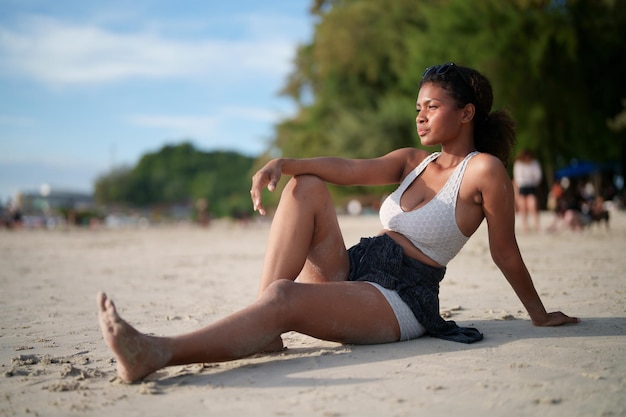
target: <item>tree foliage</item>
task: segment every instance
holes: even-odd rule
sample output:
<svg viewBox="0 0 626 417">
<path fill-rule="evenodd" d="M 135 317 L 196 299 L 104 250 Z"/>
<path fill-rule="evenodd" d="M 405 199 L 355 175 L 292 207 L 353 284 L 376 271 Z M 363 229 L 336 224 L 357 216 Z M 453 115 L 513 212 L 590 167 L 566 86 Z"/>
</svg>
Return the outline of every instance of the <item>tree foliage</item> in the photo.
<svg viewBox="0 0 626 417">
<path fill-rule="evenodd" d="M 310 11 L 318 17 L 313 39 L 298 48 L 292 72 L 286 81 L 282 93 L 292 98 L 299 105 L 297 115 L 278 124 L 273 145 L 284 156 L 304 157 L 328 154 L 350 157 L 373 157 L 402 146 L 419 146 L 414 126 L 414 103 L 423 70 L 429 65 L 451 61 L 478 69 L 492 80 L 495 96 L 495 108 L 506 107 L 518 122 L 518 148 L 528 148 L 537 154 L 548 171 L 575 158 L 591 159 L 600 162 L 618 159 L 626 141 L 624 130 L 610 129 L 609 125 L 623 109 L 621 102 L 626 92 L 626 2 L 611 0 L 483 0 L 479 2 L 463 0 L 398 0 L 381 2 L 377 0 L 315 0 Z"/>
<path fill-rule="evenodd" d="M 205 152 L 197 150 L 189 142 L 176 145 L 167 145 L 157 152 L 144 155 L 135 167 L 117 169 L 97 180 L 95 189 L 96 199 L 101 203 L 122 203 L 140 207 L 162 204 L 192 204 L 200 199 L 205 199 L 209 202 L 211 212 L 218 216 L 250 212 L 251 204 L 249 200 L 250 172 L 255 159 L 232 152 Z"/>
<path fill-rule="evenodd" d="M 547 174 L 575 158 L 606 162 L 626 157 L 626 131 L 624 121 L 626 84 L 626 1 L 610 0 L 388 0 L 312 0 L 311 13 L 318 17 L 312 41 L 298 46 L 293 68 L 280 93 L 293 99 L 298 108 L 295 115 L 277 124 L 271 147 L 255 161 L 237 154 L 225 152 L 207 153 L 197 151 L 189 144 L 165 147 L 157 153 L 144 156 L 136 167 L 118 169 L 98 179 L 95 196 L 102 202 L 126 202 L 138 205 L 189 202 L 201 198 L 209 199 L 212 212 L 251 211 L 248 192 L 251 167 L 257 168 L 271 156 L 304 157 L 331 155 L 359 158 L 375 157 L 401 147 L 420 146 L 415 129 L 415 100 L 423 71 L 430 65 L 451 61 L 478 69 L 492 80 L 495 97 L 494 109 L 506 107 L 518 123 L 518 148 L 528 148 L 539 157 Z M 276 192 L 267 202 L 278 199 Z M 359 193 L 372 191 L 361 187 Z M 355 189 L 340 192 L 355 193 Z"/>
</svg>

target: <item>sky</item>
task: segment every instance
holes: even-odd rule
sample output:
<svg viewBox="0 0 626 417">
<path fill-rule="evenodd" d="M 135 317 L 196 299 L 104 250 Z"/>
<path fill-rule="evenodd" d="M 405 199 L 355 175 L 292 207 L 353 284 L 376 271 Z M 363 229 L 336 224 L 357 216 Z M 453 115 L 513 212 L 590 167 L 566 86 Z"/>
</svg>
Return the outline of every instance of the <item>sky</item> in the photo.
<svg viewBox="0 0 626 417">
<path fill-rule="evenodd" d="M 0 202 L 5 202 L 17 192 L 37 192 L 44 184 L 57 191 L 92 192 L 96 178 L 119 166 L 134 166 L 144 154 L 157 151 L 166 145 L 189 141 L 202 151 L 232 150 L 251 156 L 258 155 L 272 138 L 274 124 L 294 113 L 295 106 L 291 99 L 277 95 L 291 69 L 297 46 L 311 40 L 314 22 L 308 11 L 311 0 L 266 1 L 166 0 L 0 0 Z"/>
</svg>

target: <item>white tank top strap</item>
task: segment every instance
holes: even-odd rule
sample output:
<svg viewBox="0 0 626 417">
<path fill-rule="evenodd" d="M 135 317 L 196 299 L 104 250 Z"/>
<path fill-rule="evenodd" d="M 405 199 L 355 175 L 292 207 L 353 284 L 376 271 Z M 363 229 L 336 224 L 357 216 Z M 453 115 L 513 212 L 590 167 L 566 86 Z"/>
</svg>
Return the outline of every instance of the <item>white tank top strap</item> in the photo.
<svg viewBox="0 0 626 417">
<path fill-rule="evenodd" d="M 420 175 L 428 165 L 440 155 L 440 152 L 436 152 L 430 154 L 422 161 L 410 172 L 406 176 L 399 185 L 397 190 L 401 196 L 411 183 L 412 184 L 416 177 Z"/>
<path fill-rule="evenodd" d="M 456 201 L 462 180 L 468 163 L 472 157 L 479 153 L 478 151 L 474 151 L 466 156 L 466 157 L 461 163 L 460 167 L 454 171 L 451 177 L 448 181 L 450 187 L 450 191 L 449 195 L 454 197 L 454 204 Z M 455 203 L 455 209 L 456 205 Z"/>
</svg>

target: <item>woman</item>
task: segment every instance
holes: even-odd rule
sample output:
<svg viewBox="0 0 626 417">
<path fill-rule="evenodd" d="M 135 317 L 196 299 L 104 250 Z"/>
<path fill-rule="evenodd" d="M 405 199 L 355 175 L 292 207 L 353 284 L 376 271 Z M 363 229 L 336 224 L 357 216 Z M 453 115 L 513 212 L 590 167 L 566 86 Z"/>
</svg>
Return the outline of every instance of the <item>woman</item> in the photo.
<svg viewBox="0 0 626 417">
<path fill-rule="evenodd" d="M 538 205 L 538 187 L 542 178 L 542 172 L 539 163 L 530 151 L 526 150 L 522 150 L 516 159 L 513 166 L 513 180 L 517 190 L 518 207 L 522 225 L 522 228 L 525 232 L 529 230 L 528 222 L 528 218 L 532 216 L 533 222 L 534 230 L 539 232 L 540 224 Z"/>
<path fill-rule="evenodd" d="M 281 333 L 295 331 L 325 340 L 357 344 L 387 343 L 415 338 L 427 333 L 435 337 L 469 343 L 480 340 L 483 336 L 476 329 L 462 328 L 439 317 L 438 284 L 445 272 L 445 266 L 486 218 L 492 256 L 524 305 L 536 326 L 552 326 L 579 321 L 562 313 L 546 311 L 523 262 L 514 235 L 514 192 L 504 164 L 514 143 L 513 123 L 504 111 L 491 113 L 492 93 L 489 81 L 477 71 L 449 63 L 428 68 L 423 75 L 417 101 L 417 131 L 423 146 L 441 146 L 441 152 L 432 154 L 413 148 L 399 149 L 376 159 L 352 160 L 339 158 L 273 159 L 253 176 L 251 193 L 254 209 L 266 215 L 261 199 L 262 188 L 274 190 L 282 174 L 293 176 L 284 189 L 271 227 L 257 302 L 244 309 L 194 332 L 174 337 L 154 337 L 139 332 L 120 318 L 112 301 L 102 293 L 98 295 L 99 321 L 105 340 L 117 358 L 117 373 L 124 381 L 135 381 L 163 367 L 190 363 L 234 360 L 256 353 L 283 349 Z M 381 206 L 381 219 L 384 228 L 378 236 L 365 239 L 347 251 L 325 182 L 343 185 L 367 185 L 402 184 Z"/>
</svg>

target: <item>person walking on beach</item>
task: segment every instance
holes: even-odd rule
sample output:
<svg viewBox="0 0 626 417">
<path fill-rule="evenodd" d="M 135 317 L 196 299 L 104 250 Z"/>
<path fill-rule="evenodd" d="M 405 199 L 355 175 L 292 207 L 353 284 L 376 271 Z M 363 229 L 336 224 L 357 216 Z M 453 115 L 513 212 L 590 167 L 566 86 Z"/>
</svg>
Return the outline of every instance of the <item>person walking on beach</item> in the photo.
<svg viewBox="0 0 626 417">
<path fill-rule="evenodd" d="M 514 124 L 505 110 L 491 111 L 493 96 L 489 80 L 476 70 L 448 63 L 430 67 L 423 73 L 416 105 L 416 127 L 423 146 L 440 146 L 441 152 L 430 153 L 416 148 L 402 148 L 377 158 L 360 160 L 329 157 L 302 159 L 277 158 L 269 162 L 253 176 L 251 194 L 254 209 L 266 215 L 261 198 L 263 188 L 274 190 L 282 175 L 291 176 L 283 191 L 270 229 L 257 300 L 247 307 L 196 331 L 172 337 L 160 337 L 141 333 L 121 318 L 113 302 L 102 292 L 97 297 L 100 325 L 104 339 L 116 357 L 118 377 L 127 382 L 136 381 L 161 368 L 176 365 L 234 360 L 258 353 L 283 350 L 282 333 L 296 331 L 316 338 L 348 344 L 377 344 L 413 339 L 426 335 L 468 344 L 484 338 L 477 329 L 458 326 L 455 322 L 443 320 L 439 313 L 438 287 L 449 263 L 486 218 L 492 257 L 527 310 L 534 326 L 555 326 L 579 321 L 560 312 L 547 312 L 522 259 L 515 237 L 515 206 L 513 185 L 505 168 L 515 141 Z M 344 185 L 370 185 L 399 184 L 398 189 L 386 198 L 380 210 L 382 230 L 378 235 L 365 238 L 346 250 L 335 209 L 325 183 Z"/>
<path fill-rule="evenodd" d="M 522 231 L 529 231 L 528 218 L 532 218 L 535 232 L 540 230 L 540 223 L 538 205 L 538 188 L 542 178 L 542 171 L 539 163 L 531 151 L 525 149 L 520 152 L 513 165 L 513 180 L 516 187 L 517 204 L 522 225 Z"/>
</svg>

